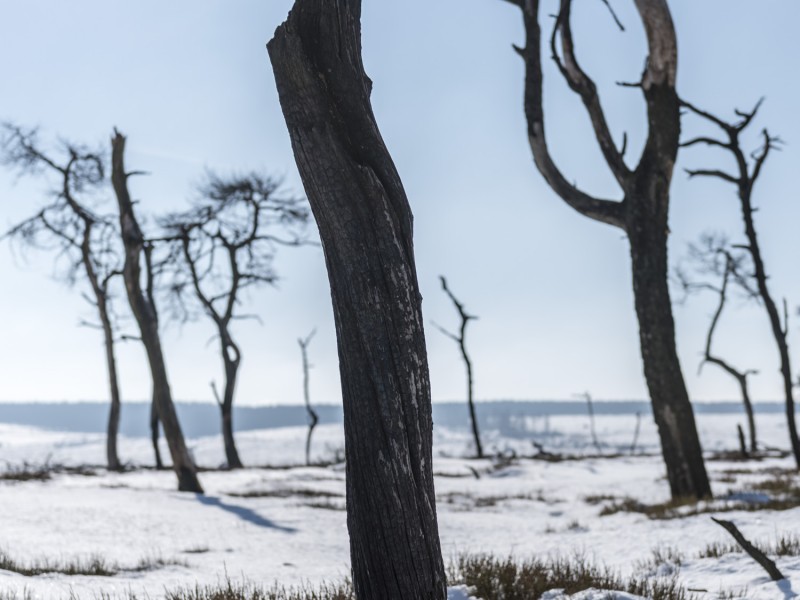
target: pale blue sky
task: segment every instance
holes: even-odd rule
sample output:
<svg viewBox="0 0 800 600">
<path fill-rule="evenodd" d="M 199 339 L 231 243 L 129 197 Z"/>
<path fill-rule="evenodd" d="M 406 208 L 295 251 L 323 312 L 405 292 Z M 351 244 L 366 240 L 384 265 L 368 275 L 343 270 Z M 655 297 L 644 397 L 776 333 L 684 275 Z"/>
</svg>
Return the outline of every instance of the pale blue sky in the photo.
<svg viewBox="0 0 800 600">
<path fill-rule="evenodd" d="M 523 66 L 510 45 L 523 39 L 519 11 L 501 0 L 407 0 L 401 3 L 364 0 L 364 61 L 374 84 L 373 102 L 378 122 L 403 179 L 416 217 L 416 249 L 426 322 L 455 326 L 455 314 L 437 285 L 443 273 L 468 310 L 480 316 L 469 331 L 478 398 L 564 398 L 587 389 L 604 398 L 646 398 L 632 301 L 627 244 L 618 231 L 578 216 L 553 195 L 534 168 L 527 145 L 522 105 Z M 121 3 L 104 0 L 0 0 L 0 116 L 76 140 L 104 143 L 115 125 L 129 136 L 128 166 L 153 173 L 132 183 L 145 213 L 181 208 L 204 166 L 224 169 L 263 167 L 286 178 L 288 187 L 301 192 L 264 45 L 291 7 L 291 0 L 222 0 Z M 800 3 L 790 0 L 755 3 L 742 0 L 672 1 L 680 51 L 679 92 L 687 99 L 721 113 L 768 97 L 757 126 L 767 125 L 789 143 L 769 161 L 757 193 L 758 221 L 775 295 L 800 305 L 797 174 L 800 142 L 796 67 L 800 52 Z M 0 351 L 0 400 L 105 399 L 108 395 L 99 333 L 76 327 L 80 317 L 90 315 L 79 293 L 51 280 L 50 258 L 31 253 L 26 261 L 11 259 L 6 245 L 0 249 L 2 336 Z M 248 322 L 237 329 L 244 355 L 239 403 L 301 402 L 300 356 L 295 338 L 319 328 L 311 349 L 313 399 L 339 401 L 336 345 L 323 259 L 318 247 L 283 251 L 277 264 L 283 279 L 279 289 L 253 293 L 248 307 L 262 315 L 264 327 Z M 638 91 L 615 87 L 614 82 L 637 80 L 645 59 L 643 34 L 630 0 L 612 0 L 628 30 L 617 32 L 600 0 L 576 1 L 575 28 L 580 59 L 597 80 L 616 139 L 629 132 L 629 156 L 636 156 L 643 140 L 644 108 Z M 567 176 L 600 195 L 619 196 L 600 156 L 581 107 L 548 64 L 545 73 L 547 126 L 553 153 Z M 673 188 L 671 254 L 673 262 L 700 232 L 711 227 L 741 238 L 735 191 L 716 182 L 689 182 L 678 171 Z M 208 380 L 221 375 L 215 345 L 205 346 L 212 330 L 202 322 L 165 331 L 168 366 L 176 398 L 211 401 Z M 738 364 L 762 370 L 752 383 L 757 399 L 780 398 L 777 359 L 761 311 L 745 307 L 723 323 L 717 343 Z M 713 298 L 703 298 L 675 310 L 679 349 L 693 399 L 736 398 L 736 386 L 712 368 L 695 375 Z M 460 399 L 464 393 L 464 374 L 455 345 L 429 325 L 427 332 L 434 400 Z M 35 185 L 0 173 L 0 224 L 4 227 L 34 211 L 42 199 Z M 130 344 L 119 349 L 123 400 L 146 400 L 151 390 L 140 347 Z M 680 167 L 705 165 L 709 156 L 697 151 L 682 153 Z M 800 366 L 800 317 L 790 328 L 796 366 Z M 699 122 L 687 118 L 684 132 L 698 131 Z"/>
</svg>

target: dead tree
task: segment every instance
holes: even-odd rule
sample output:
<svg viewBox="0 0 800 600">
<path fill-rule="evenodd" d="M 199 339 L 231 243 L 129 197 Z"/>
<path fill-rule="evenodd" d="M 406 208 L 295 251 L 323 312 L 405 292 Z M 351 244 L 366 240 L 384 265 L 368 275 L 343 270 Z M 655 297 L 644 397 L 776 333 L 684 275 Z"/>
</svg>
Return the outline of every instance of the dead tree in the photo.
<svg viewBox="0 0 800 600">
<path fill-rule="evenodd" d="M 767 314 L 780 359 L 780 370 L 783 381 L 786 414 L 792 449 L 797 467 L 800 468 L 800 445 L 795 418 L 792 371 L 787 338 L 788 330 L 788 317 L 787 302 L 783 301 L 783 318 L 769 290 L 765 265 L 754 223 L 753 190 L 771 150 L 780 145 L 780 139 L 769 134 L 767 129 L 761 130 L 762 142 L 760 148 L 748 156 L 742 148 L 741 135 L 757 115 L 761 101 L 750 112 L 736 111 L 739 121 L 734 123 L 727 122 L 686 102 L 681 102 L 688 110 L 719 128 L 724 135 L 722 139 L 706 136 L 695 137 L 681 144 L 685 147 L 701 145 L 724 149 L 733 156 L 736 166 L 735 175 L 720 169 L 692 169 L 686 170 L 690 177 L 712 177 L 734 185 L 737 190 L 747 243 L 741 246 L 750 255 L 757 294 L 762 302 Z"/>
<path fill-rule="evenodd" d="M 710 290 L 718 295 L 718 302 L 707 331 L 703 357 L 699 370 L 707 363 L 716 365 L 736 380 L 741 392 L 743 404 L 748 424 L 751 452 L 755 453 L 757 449 L 757 439 L 753 407 L 749 392 L 748 379 L 750 375 L 757 374 L 757 370 L 749 369 L 744 371 L 735 367 L 712 350 L 713 338 L 727 302 L 731 284 L 735 285 L 743 291 L 748 298 L 757 297 L 757 291 L 753 290 L 749 281 L 747 256 L 731 247 L 724 237 L 704 233 L 699 244 L 691 244 L 689 250 L 689 261 L 695 272 L 694 276 L 689 275 L 684 269 L 678 269 L 677 274 L 679 282 L 687 294 Z M 708 276 L 716 278 L 721 281 L 716 285 L 705 280 Z"/>
<path fill-rule="evenodd" d="M 255 173 L 224 178 L 209 172 L 204 183 L 199 188 L 199 197 L 189 211 L 170 215 L 160 220 L 171 248 L 169 259 L 163 262 L 172 282 L 167 286 L 183 321 L 194 316 L 185 296 L 190 295 L 214 325 L 219 342 L 225 377 L 224 389 L 221 397 L 212 389 L 220 409 L 226 463 L 229 469 L 243 468 L 235 443 L 233 423 L 233 404 L 242 355 L 240 347 L 234 339 L 232 326 L 235 321 L 254 317 L 237 311 L 245 292 L 255 286 L 274 283 L 277 279 L 273 264 L 277 245 L 299 245 L 302 241 L 298 229 L 308 221 L 308 212 L 302 200 L 280 193 L 278 181 Z"/>
<path fill-rule="evenodd" d="M 458 301 L 448 287 L 446 280 L 443 276 L 440 276 L 441 287 L 453 303 L 459 315 L 461 322 L 458 334 L 454 334 L 438 325 L 434 324 L 442 333 L 457 343 L 459 347 L 465 365 L 467 378 L 467 400 L 471 425 L 476 451 L 477 458 L 484 458 L 483 450 L 480 438 L 479 429 L 474 403 L 473 394 L 473 374 L 472 363 L 467 352 L 465 339 L 467 326 L 470 321 L 479 318 L 469 314 L 465 311 L 463 304 Z"/>
<path fill-rule="evenodd" d="M 620 147 L 615 144 L 602 108 L 596 85 L 578 63 L 571 26 L 572 0 L 561 0 L 550 42 L 550 50 L 560 73 L 585 106 L 602 153 L 622 192 L 621 201 L 598 198 L 584 192 L 566 178 L 555 164 L 547 144 L 544 125 L 541 32 L 539 22 L 539 0 L 506 0 L 521 9 L 526 33 L 525 47 L 516 49 L 526 64 L 524 103 L 530 145 L 536 166 L 552 189 L 571 207 L 585 216 L 621 229 L 627 234 L 630 245 L 635 306 L 639 324 L 642 361 L 673 497 L 709 497 L 711 493 L 692 408 L 676 351 L 673 316 L 668 287 L 667 253 L 669 190 L 679 143 L 680 123 L 679 99 L 676 93 L 677 47 L 674 26 L 666 0 L 634 0 L 645 30 L 649 51 L 645 69 L 639 82 L 627 85 L 640 89 L 646 103 L 648 122 L 647 140 L 637 165 L 631 169 L 624 159 L 627 136 Z"/>
<path fill-rule="evenodd" d="M 40 175 L 55 177 L 54 189 L 50 190 L 51 201 L 34 215 L 11 228 L 4 237 L 38 248 L 56 251 L 59 257 L 66 260 L 64 279 L 70 286 L 83 276 L 89 284 L 90 292 L 82 295 L 94 307 L 99 323 L 86 322 L 82 324 L 101 330 L 103 335 L 110 396 L 110 407 L 107 427 L 106 454 L 108 470 L 122 470 L 117 449 L 121 402 L 114 344 L 117 334 L 117 321 L 113 308 L 112 280 L 120 273 L 121 254 L 115 241 L 118 237 L 111 218 L 98 213 L 93 205 L 97 202 L 93 197 L 107 184 L 105 159 L 102 153 L 70 143 L 64 143 L 58 152 L 63 155 L 62 161 L 43 150 L 35 130 L 27 130 L 9 123 L 2 125 L 2 163 L 26 175 L 36 177 Z"/>
<path fill-rule="evenodd" d="M 432 466 L 432 423 L 430 385 L 420 295 L 413 250 L 413 218 L 401 180 L 381 137 L 370 103 L 371 82 L 364 72 L 361 54 L 361 0 L 298 0 L 268 46 L 281 104 L 301 177 L 319 228 L 330 283 L 338 346 L 343 400 L 347 474 L 347 513 L 353 582 L 357 598 L 443 600 L 446 596 L 446 580 L 438 534 Z"/>
<path fill-rule="evenodd" d="M 306 465 L 311 465 L 310 456 L 311 440 L 313 431 L 318 423 L 319 419 L 318 415 L 311 405 L 310 401 L 309 378 L 309 371 L 312 366 L 308 360 L 307 350 L 311 340 L 316 332 L 316 328 L 305 338 L 298 338 L 298 343 L 301 349 L 303 373 L 303 384 L 304 400 L 308 418 L 308 431 L 305 449 Z"/>
<path fill-rule="evenodd" d="M 173 401 L 160 340 L 158 314 L 154 296 L 154 288 L 151 247 L 144 237 L 137 220 L 128 187 L 128 179 L 137 172 L 126 171 L 124 165 L 125 137 L 115 129 L 112 139 L 111 178 L 119 209 L 120 234 L 124 251 L 123 277 L 130 306 L 141 334 L 141 339 L 146 351 L 153 384 L 153 401 L 168 444 L 174 470 L 177 476 L 179 491 L 203 493 L 197 474 L 197 469 L 185 443 Z M 146 260 L 146 273 L 150 275 L 143 284 L 141 258 Z"/>
</svg>

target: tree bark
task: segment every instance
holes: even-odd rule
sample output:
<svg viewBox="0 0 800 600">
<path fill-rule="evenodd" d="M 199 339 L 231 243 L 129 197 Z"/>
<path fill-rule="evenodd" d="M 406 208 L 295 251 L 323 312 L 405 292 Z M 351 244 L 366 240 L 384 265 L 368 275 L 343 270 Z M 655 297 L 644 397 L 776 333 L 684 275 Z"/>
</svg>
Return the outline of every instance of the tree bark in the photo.
<svg viewBox="0 0 800 600">
<path fill-rule="evenodd" d="M 693 414 L 675 346 L 673 317 L 667 282 L 667 248 L 669 191 L 680 135 L 680 105 L 675 89 L 677 65 L 677 43 L 671 15 L 665 0 L 634 0 L 647 36 L 649 53 L 645 70 L 639 83 L 647 106 L 648 134 L 644 149 L 636 169 L 630 169 L 624 161 L 625 145 L 617 150 L 604 115 L 595 84 L 581 68 L 576 57 L 570 22 L 572 0 L 562 0 L 551 42 L 551 52 L 561 73 L 572 90 L 579 95 L 589 115 L 594 132 L 608 166 L 624 193 L 621 201 L 596 198 L 579 189 L 564 176 L 554 162 L 547 145 L 544 123 L 542 58 L 538 0 L 509 0 L 522 10 L 526 34 L 526 47 L 517 49 L 525 62 L 526 74 L 524 102 L 529 141 L 536 166 L 550 186 L 569 206 L 589 218 L 621 228 L 629 238 L 636 312 L 638 317 L 642 360 L 673 497 L 707 497 L 711 494 Z M 561 39 L 561 56 L 556 47 L 557 33 Z"/>
<path fill-rule="evenodd" d="M 285 23 L 279 27 L 268 46 L 283 111 L 300 174 L 320 231 L 330 284 L 337 336 L 344 409 L 347 488 L 347 514 L 354 588 L 358 599 L 407 600 L 445 599 L 446 581 L 439 542 L 432 468 L 432 424 L 430 386 L 419 290 L 413 251 L 411 211 L 400 178 L 379 133 L 369 99 L 372 84 L 364 72 L 361 55 L 360 0 L 297 0 Z"/>
<path fill-rule="evenodd" d="M 173 402 L 159 335 L 157 310 L 153 300 L 152 270 L 148 268 L 148 278 L 146 290 L 142 288 L 141 275 L 141 257 L 144 252 L 149 268 L 149 258 L 142 233 L 136 219 L 127 184 L 128 174 L 124 167 L 125 137 L 116 131 L 112 141 L 112 183 L 119 206 L 121 235 L 125 251 L 123 274 L 129 303 L 141 333 L 141 338 L 146 351 L 153 382 L 153 401 L 168 444 L 174 469 L 178 479 L 178 491 L 203 493 L 197 474 L 196 467 L 188 451 Z"/>
<path fill-rule="evenodd" d="M 655 419 L 658 429 L 671 492 L 674 498 L 694 496 L 698 498 L 711 497 L 711 490 L 705 467 L 693 412 L 678 359 L 674 338 L 674 324 L 667 281 L 668 269 L 666 239 L 666 202 L 660 202 L 660 209 L 654 214 L 631 217 L 629 233 L 635 304 L 640 333 L 640 343 L 645 375 Z"/>
</svg>

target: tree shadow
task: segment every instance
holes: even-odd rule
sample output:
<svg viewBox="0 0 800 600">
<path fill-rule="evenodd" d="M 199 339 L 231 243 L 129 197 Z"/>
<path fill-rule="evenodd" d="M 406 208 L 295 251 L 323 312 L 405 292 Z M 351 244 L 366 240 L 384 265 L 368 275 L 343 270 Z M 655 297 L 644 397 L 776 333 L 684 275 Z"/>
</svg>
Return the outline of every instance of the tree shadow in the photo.
<svg viewBox="0 0 800 600">
<path fill-rule="evenodd" d="M 793 591 L 791 583 L 788 579 L 783 579 L 776 582 L 777 587 L 779 588 L 784 595 L 784 599 L 787 600 L 793 599 L 798 597 L 797 593 Z"/>
<path fill-rule="evenodd" d="M 204 505 L 216 507 L 233 514 L 241 519 L 257 526 L 272 529 L 286 533 L 296 533 L 297 529 L 280 525 L 260 515 L 251 509 L 223 502 L 220 498 L 206 495 L 198 494 L 196 497 L 197 501 Z"/>
</svg>

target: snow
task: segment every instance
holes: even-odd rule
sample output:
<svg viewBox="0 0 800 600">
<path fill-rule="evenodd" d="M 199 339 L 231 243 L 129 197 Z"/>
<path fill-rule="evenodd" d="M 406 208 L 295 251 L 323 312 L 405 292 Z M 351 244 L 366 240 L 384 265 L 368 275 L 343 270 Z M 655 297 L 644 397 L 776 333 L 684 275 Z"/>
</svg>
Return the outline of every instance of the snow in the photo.
<svg viewBox="0 0 800 600">
<path fill-rule="evenodd" d="M 112 577 L 49 575 L 27 577 L 0 570 L 0 590 L 28 591 L 38 598 L 98 597 L 100 593 L 123 594 L 129 590 L 154 598 L 163 597 L 165 589 L 224 582 L 226 578 L 266 584 L 294 585 L 342 580 L 349 574 L 349 551 L 344 504 L 345 485 L 343 464 L 326 467 L 296 466 L 304 457 L 305 428 L 285 428 L 240 433 L 237 438 L 242 459 L 249 465 L 293 466 L 289 468 L 256 467 L 234 472 L 214 471 L 200 473 L 206 496 L 175 492 L 174 474 L 141 469 L 119 475 L 98 470 L 96 476 L 61 473 L 46 481 L 0 482 L 0 549 L 18 561 L 99 556 L 127 568 L 146 558 L 178 563 L 143 572 L 124 572 Z M 696 558 L 709 542 L 731 543 L 732 538 L 705 514 L 670 520 L 651 520 L 642 514 L 621 512 L 599 517 L 602 504 L 586 502 L 587 496 L 631 496 L 644 503 L 664 502 L 670 498 L 653 424 L 644 418 L 638 448 L 643 454 L 553 462 L 533 460 L 473 460 L 462 458 L 469 446 L 468 432 L 436 428 L 434 443 L 437 502 L 442 549 L 446 563 L 462 553 L 488 553 L 519 558 L 578 555 L 627 575 L 641 572 L 654 550 L 678 549 L 684 557 L 679 566 L 666 561 L 652 567 L 651 576 L 676 576 L 702 599 L 716 598 L 721 591 L 740 593 L 751 599 L 792 598 L 800 588 L 800 557 L 782 557 L 775 560 L 788 579 L 774 584 L 757 564 L 741 552 L 710 558 Z M 0 425 L 0 457 L 11 469 L 24 463 L 62 465 L 103 464 L 104 436 L 49 431 L 13 425 Z M 770 499 L 767 493 L 742 491 L 743 481 L 754 481 L 766 468 L 792 468 L 791 458 L 771 458 L 756 464 L 713 460 L 707 463 L 717 498 L 715 508 L 732 501 L 758 503 Z M 784 511 L 736 511 L 723 513 L 752 541 L 766 543 L 785 533 L 800 533 L 800 507 Z M 585 418 L 555 417 L 533 437 L 549 451 L 594 453 Z M 606 454 L 630 450 L 634 421 L 631 416 L 599 416 L 596 429 Z M 698 415 L 703 446 L 709 451 L 734 446 L 737 415 Z M 315 429 L 314 445 L 318 459 L 342 451 L 342 427 L 326 424 Z M 222 464 L 222 440 L 215 436 L 188 441 L 198 462 L 206 467 Z M 485 447 L 495 452 L 534 454 L 530 439 L 508 438 L 487 430 Z M 152 451 L 147 439 L 121 438 L 120 457 L 137 464 L 150 464 Z M 783 446 L 786 432 L 780 415 L 758 415 L 761 438 Z M 634 600 L 634 595 L 588 590 L 568 597 L 572 600 Z M 463 586 L 450 588 L 448 600 L 470 600 L 470 590 Z M 732 481 L 728 470 L 746 468 L 757 473 Z M 549 600 L 567 598 L 555 589 L 547 594 Z"/>
</svg>

